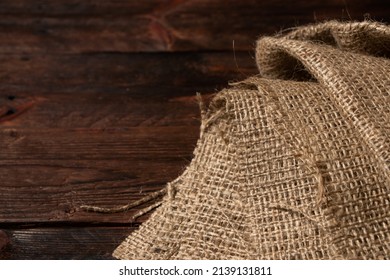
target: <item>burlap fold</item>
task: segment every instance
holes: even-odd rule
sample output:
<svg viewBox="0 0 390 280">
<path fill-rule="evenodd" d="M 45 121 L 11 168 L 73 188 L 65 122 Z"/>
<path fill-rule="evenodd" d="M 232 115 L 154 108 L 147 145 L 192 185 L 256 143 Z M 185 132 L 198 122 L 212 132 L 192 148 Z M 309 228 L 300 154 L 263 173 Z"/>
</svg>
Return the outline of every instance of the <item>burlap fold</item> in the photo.
<svg viewBox="0 0 390 280">
<path fill-rule="evenodd" d="M 169 184 L 161 205 L 141 227 L 127 238 L 114 252 L 115 257 L 123 259 L 390 259 L 390 140 L 390 60 L 390 27 L 374 22 L 347 23 L 327 22 L 297 29 L 287 34 L 260 38 L 257 43 L 256 58 L 260 74 L 230 87 L 217 94 L 202 118 L 201 135 L 194 153 L 194 159 L 181 176 Z"/>
</svg>

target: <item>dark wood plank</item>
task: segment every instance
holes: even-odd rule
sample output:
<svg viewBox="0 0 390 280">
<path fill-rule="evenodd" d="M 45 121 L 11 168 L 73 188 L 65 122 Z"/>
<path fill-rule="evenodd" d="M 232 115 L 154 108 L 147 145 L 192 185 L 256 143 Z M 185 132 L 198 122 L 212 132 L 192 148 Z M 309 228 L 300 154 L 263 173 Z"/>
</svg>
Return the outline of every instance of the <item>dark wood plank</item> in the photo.
<svg viewBox="0 0 390 280">
<path fill-rule="evenodd" d="M 87 127 L 94 128 L 148 125 L 186 125 L 193 124 L 198 115 L 195 93 L 200 92 L 204 94 L 214 92 L 227 85 L 228 81 L 242 79 L 257 72 L 255 63 L 250 53 L 239 52 L 235 56 L 231 53 L 202 53 L 156 54 L 116 54 L 82 55 L 0 55 L 0 62 L 4 68 L 0 69 L 0 125 L 7 127 L 71 127 Z"/>
<path fill-rule="evenodd" d="M 244 1 L 226 0 L 207 1 L 203 0 L 184 0 L 122 1 L 88 0 L 84 1 L 68 0 L 48 0 L 38 1 L 17 0 L 13 1 L 0 1 L 0 52 L 9 53 L 34 52 L 38 53 L 59 52 L 65 53 L 98 52 L 168 51 L 209 50 L 231 50 L 234 39 L 236 50 L 251 50 L 257 37 L 301 24 L 335 18 L 362 20 L 365 14 L 370 14 L 371 18 L 384 21 L 389 21 L 390 8 L 386 0 L 357 0 L 309 1 L 305 0 L 289 1 L 262 1 L 248 0 Z"/>
<path fill-rule="evenodd" d="M 2 132 L 8 131 L 8 135 L 19 138 L 19 129 L 27 129 L 32 128 L 47 129 L 51 128 L 56 129 L 62 128 L 71 129 L 91 129 L 92 134 L 93 130 L 106 129 L 120 131 L 132 127 L 155 127 L 178 126 L 199 126 L 199 108 L 195 95 L 196 90 L 194 87 L 190 93 L 188 89 L 176 88 L 171 87 L 171 95 L 163 94 L 158 87 L 154 88 L 147 87 L 132 94 L 90 93 L 77 94 L 59 93 L 35 93 L 31 96 L 25 93 L 12 95 L 13 101 L 7 100 L 9 95 L 0 94 L 0 127 L 6 129 Z M 209 98 L 212 94 L 204 94 L 205 98 Z M 209 91 L 214 90 L 209 87 Z M 180 94 L 184 96 L 174 96 Z"/>
<path fill-rule="evenodd" d="M 58 93 L 123 93 L 132 95 L 143 96 L 146 103 L 149 98 L 156 98 L 165 99 L 189 94 L 193 95 L 197 91 L 214 91 L 216 87 L 226 85 L 227 81 L 234 79 L 241 79 L 257 72 L 254 59 L 250 52 L 214 52 L 204 53 L 158 53 L 126 54 L 60 55 L 0 54 L 0 94 L 7 99 L 14 94 L 22 94 L 35 95 L 45 93 L 52 95 Z M 2 99 L 0 104 L 6 100 Z"/>
<path fill-rule="evenodd" d="M 35 259 L 49 260 L 62 259 L 115 259 L 111 256 L 114 249 L 138 226 L 134 225 L 130 225 L 125 227 L 85 227 L 81 226 L 77 227 L 57 227 L 51 228 L 41 227 L 18 229 L 0 229 L 0 260 L 9 259 L 24 259 L 28 260 Z"/>
<path fill-rule="evenodd" d="M 140 198 L 148 192 L 157 190 L 165 185 L 165 183 L 177 177 L 190 160 L 198 135 L 198 127 L 168 127 L 149 127 L 129 128 L 123 131 L 111 129 L 75 129 L 71 130 L 59 129 L 20 129 L 17 133 L 7 130 L 0 131 L 0 148 L 2 152 L 0 158 L 0 177 L 2 181 L 0 188 L 0 222 L 77 221 L 128 222 L 133 212 L 110 215 L 103 215 L 75 211 L 82 203 L 109 207 L 123 205 Z"/>
</svg>

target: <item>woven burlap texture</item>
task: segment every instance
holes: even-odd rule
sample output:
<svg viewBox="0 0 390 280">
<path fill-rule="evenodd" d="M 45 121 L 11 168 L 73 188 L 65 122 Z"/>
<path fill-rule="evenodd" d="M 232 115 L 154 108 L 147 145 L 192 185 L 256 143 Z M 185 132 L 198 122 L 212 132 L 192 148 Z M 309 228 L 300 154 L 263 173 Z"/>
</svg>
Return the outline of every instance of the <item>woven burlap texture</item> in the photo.
<svg viewBox="0 0 390 280">
<path fill-rule="evenodd" d="M 390 28 L 386 25 L 374 22 L 343 23 L 333 21 L 299 28 L 287 34 L 261 38 L 257 41 L 256 58 L 260 74 L 221 91 L 214 97 L 207 111 L 202 114 L 201 135 L 194 152 L 194 158 L 181 176 L 167 185 L 167 192 L 160 207 L 114 251 L 113 256 L 122 259 L 390 259 L 390 151 L 389 147 L 390 121 Z"/>
</svg>

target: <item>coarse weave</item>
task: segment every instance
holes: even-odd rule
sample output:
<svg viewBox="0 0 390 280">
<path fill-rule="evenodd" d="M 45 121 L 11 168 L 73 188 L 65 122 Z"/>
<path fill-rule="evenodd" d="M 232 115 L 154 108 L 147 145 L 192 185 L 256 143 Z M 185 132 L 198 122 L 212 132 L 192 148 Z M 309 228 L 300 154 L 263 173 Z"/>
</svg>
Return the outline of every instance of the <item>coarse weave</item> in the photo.
<svg viewBox="0 0 390 280">
<path fill-rule="evenodd" d="M 168 185 L 162 204 L 140 228 L 128 237 L 114 252 L 115 257 L 123 259 L 390 259 L 390 140 L 390 28 L 386 25 L 370 21 L 347 23 L 333 21 L 299 28 L 287 34 L 261 38 L 257 41 L 256 58 L 260 74 L 238 83 L 218 93 L 202 116 L 201 135 L 194 153 L 194 158 L 182 175 Z"/>
</svg>

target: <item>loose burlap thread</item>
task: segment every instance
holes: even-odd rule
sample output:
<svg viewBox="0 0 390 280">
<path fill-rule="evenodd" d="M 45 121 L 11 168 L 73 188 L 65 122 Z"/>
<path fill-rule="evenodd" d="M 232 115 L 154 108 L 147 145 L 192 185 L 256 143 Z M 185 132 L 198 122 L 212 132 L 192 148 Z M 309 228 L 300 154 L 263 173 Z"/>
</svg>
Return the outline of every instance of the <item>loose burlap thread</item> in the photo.
<svg viewBox="0 0 390 280">
<path fill-rule="evenodd" d="M 260 38 L 257 43 L 256 58 L 260 74 L 238 83 L 218 93 L 202 116 L 201 135 L 194 152 L 194 158 L 182 175 L 168 185 L 160 207 L 114 251 L 113 256 L 122 259 L 390 259 L 390 174 L 389 170 L 390 98 L 390 28 L 386 25 L 374 22 L 343 23 L 333 21 L 299 28 L 287 34 Z"/>
</svg>

